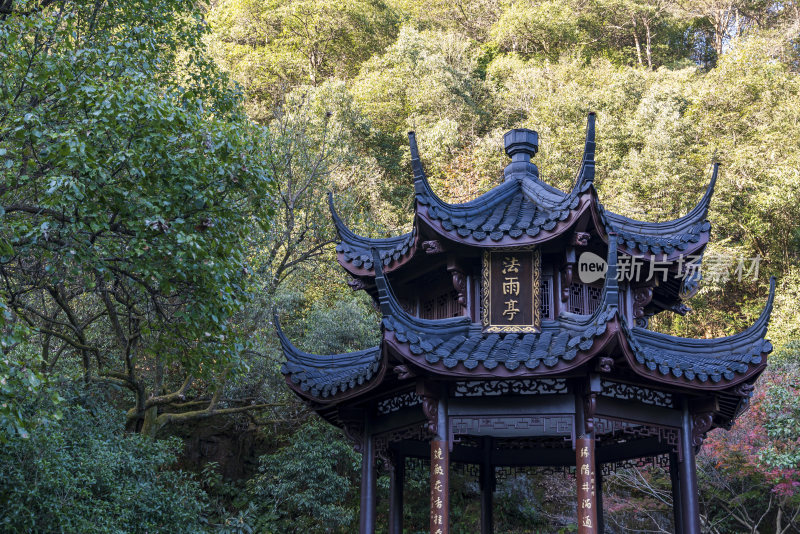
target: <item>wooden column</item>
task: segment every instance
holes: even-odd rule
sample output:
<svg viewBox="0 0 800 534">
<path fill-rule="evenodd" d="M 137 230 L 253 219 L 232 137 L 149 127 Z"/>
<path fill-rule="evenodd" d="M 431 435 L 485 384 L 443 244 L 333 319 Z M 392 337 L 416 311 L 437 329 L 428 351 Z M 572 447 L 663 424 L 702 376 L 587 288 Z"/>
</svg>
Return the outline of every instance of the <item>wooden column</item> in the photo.
<svg viewBox="0 0 800 534">
<path fill-rule="evenodd" d="M 435 437 L 431 441 L 430 481 L 431 485 L 430 502 L 430 534 L 449 534 L 449 446 L 447 426 L 447 409 L 446 396 L 437 400 L 435 417 L 437 422 L 431 429 Z"/>
<path fill-rule="evenodd" d="M 576 463 L 577 501 L 577 521 L 579 534 L 598 534 L 598 507 L 595 471 L 596 464 L 594 432 L 594 417 L 596 402 L 596 390 L 599 390 L 599 379 L 590 378 L 587 382 L 578 382 L 574 385 L 576 409 L 575 418 L 575 433 L 577 437 L 575 443 Z"/>
<path fill-rule="evenodd" d="M 482 445 L 483 447 L 483 459 L 480 468 L 481 504 L 480 534 L 493 534 L 493 494 L 495 483 L 494 465 L 492 463 L 492 455 L 493 441 L 490 436 L 484 436 Z"/>
<path fill-rule="evenodd" d="M 376 484 L 374 438 L 372 436 L 368 417 L 365 420 L 362 451 L 361 494 L 360 505 L 360 521 L 359 534 L 374 534 L 376 523 Z"/>
<path fill-rule="evenodd" d="M 403 496 L 405 473 L 405 456 L 396 452 L 393 457 L 393 467 L 390 473 L 390 491 L 389 514 L 389 534 L 402 534 L 403 514 L 403 509 L 404 505 Z"/>
<path fill-rule="evenodd" d="M 595 467 L 596 490 L 597 514 L 597 532 L 601 534 L 605 533 L 605 530 L 603 496 L 603 483 L 602 464 L 598 462 Z"/>
<path fill-rule="evenodd" d="M 595 455 L 594 438 L 584 435 L 576 440 L 576 477 L 578 490 L 577 494 L 578 528 L 579 534 L 594 534 L 598 533 L 596 486 L 595 481 Z"/>
<path fill-rule="evenodd" d="M 448 444 L 445 440 L 431 440 L 431 460 L 430 529 L 430 534 L 449 534 L 449 455 Z"/>
<path fill-rule="evenodd" d="M 678 455 L 675 453 L 669 453 L 669 469 L 672 489 L 674 528 L 675 534 L 684 534 L 682 513 L 681 490 Z"/>
<path fill-rule="evenodd" d="M 682 516 L 684 528 L 684 534 L 701 534 L 699 511 L 699 500 L 694 447 L 693 440 L 693 427 L 692 416 L 689 410 L 688 399 L 684 398 L 682 404 L 681 453 L 682 459 L 680 473 L 680 485 L 682 508 Z"/>
</svg>

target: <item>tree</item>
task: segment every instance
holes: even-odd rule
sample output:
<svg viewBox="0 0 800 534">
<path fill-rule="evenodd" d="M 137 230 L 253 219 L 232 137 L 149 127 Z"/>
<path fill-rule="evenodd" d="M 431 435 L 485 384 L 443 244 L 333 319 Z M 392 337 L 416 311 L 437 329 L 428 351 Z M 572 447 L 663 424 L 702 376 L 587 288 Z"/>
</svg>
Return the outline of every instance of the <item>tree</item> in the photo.
<svg viewBox="0 0 800 534">
<path fill-rule="evenodd" d="M 317 421 L 308 424 L 291 437 L 291 442 L 274 454 L 261 458 L 259 472 L 249 483 L 249 492 L 254 501 L 259 503 L 260 519 L 257 526 L 268 532 L 295 533 L 330 532 L 351 532 L 356 515 L 356 505 L 353 490 L 357 481 L 358 457 L 348 442 L 323 422 Z"/>
<path fill-rule="evenodd" d="M 10 309 L 32 330 L 44 372 L 78 373 L 86 380 L 121 385 L 135 398 L 127 420 L 127 428 L 151 434 L 170 422 L 265 407 L 254 399 L 225 399 L 224 382 L 236 371 L 242 346 L 229 322 L 247 299 L 243 241 L 251 221 L 266 227 L 270 217 L 262 205 L 272 183 L 264 163 L 264 132 L 245 119 L 239 93 L 206 55 L 202 42 L 207 30 L 192 1 L 137 0 L 121 5 L 103 2 L 42 3 L 16 2 L 13 12 L 0 22 L 0 55 L 5 61 L 0 78 L 0 157 L 4 178 L 0 187 L 1 244 L 0 276 Z"/>
<path fill-rule="evenodd" d="M 296 86 L 304 84 L 319 85 L 329 77 L 351 77 L 362 62 L 388 45 L 395 36 L 397 23 L 394 12 L 382 1 L 357 0 L 337 1 L 302 0 L 257 2 L 252 0 L 221 0 L 213 5 L 209 15 L 210 22 L 215 31 L 215 38 L 212 48 L 217 58 L 245 87 L 250 97 L 249 108 L 252 117 L 264 121 L 271 120 L 270 109 L 281 101 L 282 97 Z"/>
</svg>

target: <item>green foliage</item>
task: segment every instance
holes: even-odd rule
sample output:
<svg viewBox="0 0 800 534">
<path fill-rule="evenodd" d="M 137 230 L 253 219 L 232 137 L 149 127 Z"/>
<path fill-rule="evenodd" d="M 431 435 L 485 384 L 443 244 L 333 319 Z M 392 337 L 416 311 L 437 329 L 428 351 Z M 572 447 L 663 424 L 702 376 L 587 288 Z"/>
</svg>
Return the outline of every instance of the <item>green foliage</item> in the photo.
<svg viewBox="0 0 800 534">
<path fill-rule="evenodd" d="M 357 516 L 357 502 L 348 502 L 347 497 L 353 494 L 349 491 L 357 481 L 359 457 L 337 432 L 323 422 L 315 421 L 306 425 L 290 438 L 290 444 L 275 453 L 261 458 L 259 472 L 248 484 L 251 497 L 258 507 L 260 515 L 256 525 L 260 532 L 288 534 L 297 533 L 351 532 Z"/>
<path fill-rule="evenodd" d="M 32 429 L 29 439 L 11 441 L 0 446 L 0 528 L 3 532 L 114 532 L 189 532 L 202 530 L 200 519 L 203 512 L 205 496 L 198 484 L 187 474 L 169 469 L 182 447 L 177 439 L 158 441 L 135 434 L 120 433 L 124 415 L 93 393 L 82 391 L 65 404 L 63 421 Z"/>
<path fill-rule="evenodd" d="M 258 2 L 250 0 L 223 0 L 214 6 L 209 18 L 216 31 L 212 46 L 224 66 L 247 88 L 252 116 L 269 121 L 271 106 L 280 101 L 283 93 L 300 84 L 318 85 L 330 76 L 351 76 L 362 62 L 392 41 L 396 31 L 395 14 L 381 1 L 352 0 L 342 1 L 299 0 Z"/>
<path fill-rule="evenodd" d="M 0 298 L 0 445 L 16 437 L 24 439 L 29 437 L 30 431 L 38 425 L 62 418 L 57 406 L 60 396 L 54 391 L 48 390 L 45 377 L 27 363 L 18 359 L 13 356 L 13 349 L 24 340 L 25 330 L 22 326 L 13 322 L 13 316 L 4 301 Z M 30 402 L 41 397 L 49 397 L 51 410 L 35 409 L 35 405 Z"/>
</svg>

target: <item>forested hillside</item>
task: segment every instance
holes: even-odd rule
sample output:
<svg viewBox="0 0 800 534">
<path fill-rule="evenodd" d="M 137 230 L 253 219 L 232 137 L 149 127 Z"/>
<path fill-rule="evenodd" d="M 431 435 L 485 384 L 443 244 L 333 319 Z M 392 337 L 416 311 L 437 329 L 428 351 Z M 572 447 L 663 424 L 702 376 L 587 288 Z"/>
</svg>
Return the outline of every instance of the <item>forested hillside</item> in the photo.
<svg viewBox="0 0 800 534">
<path fill-rule="evenodd" d="M 770 274 L 779 280 L 769 334 L 775 348 L 747 411 L 732 432 L 714 431 L 699 458 L 704 529 L 713 533 L 800 532 L 800 3 L 751 0 L 448 0 L 150 0 L 108 1 L 0 0 L 0 471 L 0 532 L 191 532 L 350 533 L 357 529 L 359 458 L 342 434 L 317 420 L 285 387 L 271 312 L 276 307 L 289 337 L 305 350 L 323 354 L 361 349 L 377 343 L 380 319 L 365 296 L 351 290 L 336 263 L 325 192 L 334 191 L 343 219 L 360 234 L 386 238 L 411 226 L 413 193 L 407 131 L 416 131 L 425 168 L 441 198 L 462 203 L 500 184 L 506 161 L 501 136 L 512 127 L 539 131 L 538 166 L 545 182 L 568 190 L 581 157 L 587 112 L 597 112 L 597 187 L 603 204 L 618 213 L 656 222 L 685 214 L 703 194 L 714 161 L 722 165 L 711 207 L 712 238 L 703 264 L 713 265 L 687 315 L 658 316 L 654 329 L 691 337 L 725 336 L 748 327 L 763 307 Z M 671 532 L 669 477 L 657 468 L 620 472 L 607 480 L 608 532 Z M 518 476 L 497 485 L 497 532 L 570 532 L 570 514 L 563 511 L 572 487 Z M 424 531 L 427 477 L 413 470 L 409 475 L 407 532 Z M 453 508 L 464 510 L 452 532 L 474 533 L 480 506 L 473 485 L 454 483 Z M 384 524 L 386 498 L 378 500 Z"/>
</svg>

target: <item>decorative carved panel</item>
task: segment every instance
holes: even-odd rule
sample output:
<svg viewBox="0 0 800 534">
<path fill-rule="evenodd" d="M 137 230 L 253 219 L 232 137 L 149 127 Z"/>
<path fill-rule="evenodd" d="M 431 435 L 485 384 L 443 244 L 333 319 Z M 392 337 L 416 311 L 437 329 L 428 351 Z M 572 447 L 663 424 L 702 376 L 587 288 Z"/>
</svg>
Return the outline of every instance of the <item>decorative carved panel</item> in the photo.
<svg viewBox="0 0 800 534">
<path fill-rule="evenodd" d="M 451 436 L 462 434 L 479 435 L 498 435 L 519 433 L 521 431 L 531 436 L 572 435 L 573 429 L 573 415 L 556 415 L 540 416 L 450 416 L 450 428 Z"/>
<path fill-rule="evenodd" d="M 623 421 L 607 417 L 595 418 L 594 425 L 597 439 L 602 442 L 610 439 L 615 441 L 620 434 L 634 438 L 643 438 L 656 437 L 658 441 L 667 444 L 676 452 L 678 452 L 679 438 L 679 428 L 636 422 Z"/>
<path fill-rule="evenodd" d="M 415 391 L 408 391 L 389 398 L 378 401 L 377 406 L 377 412 L 384 415 L 392 413 L 404 408 L 416 406 L 422 403 L 422 400 Z"/>
<path fill-rule="evenodd" d="M 658 455 L 627 460 L 623 460 L 601 464 L 600 471 L 604 476 L 610 475 L 616 471 L 622 469 L 630 469 L 648 467 L 655 467 L 667 470 L 669 469 L 669 455 Z"/>
<path fill-rule="evenodd" d="M 645 404 L 670 408 L 675 408 L 673 394 L 630 384 L 602 380 L 602 396 L 624 400 L 634 400 Z"/>
<path fill-rule="evenodd" d="M 485 381 L 469 381 L 457 382 L 453 393 L 455 397 L 476 397 L 510 395 L 529 395 L 564 394 L 568 392 L 567 384 L 565 379 L 507 379 L 509 380 Z"/>
</svg>

